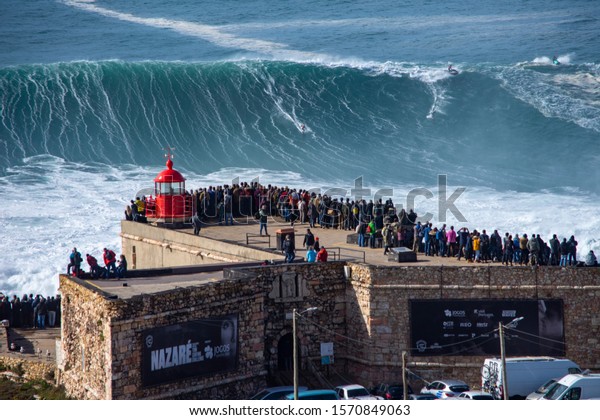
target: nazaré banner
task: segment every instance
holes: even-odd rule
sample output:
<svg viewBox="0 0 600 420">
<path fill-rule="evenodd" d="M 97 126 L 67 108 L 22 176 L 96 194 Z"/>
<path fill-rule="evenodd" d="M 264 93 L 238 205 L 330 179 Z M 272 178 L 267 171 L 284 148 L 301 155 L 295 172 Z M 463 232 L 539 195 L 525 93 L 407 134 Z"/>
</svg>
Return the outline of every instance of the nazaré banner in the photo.
<svg viewBox="0 0 600 420">
<path fill-rule="evenodd" d="M 189 377 L 231 371 L 237 369 L 238 353 L 238 315 L 234 314 L 225 316 L 191 321 L 179 324 L 145 330 L 142 333 L 142 386 L 149 386 L 178 380 Z"/>
<path fill-rule="evenodd" d="M 506 325 L 517 319 L 523 317 L 513 327 L 504 329 L 506 356 L 565 356 L 563 309 L 563 300 L 553 300 L 515 299 L 513 300 L 410 300 L 411 334 L 411 356 L 474 355 L 498 355 L 500 351 L 498 327 L 500 323 Z"/>
</svg>

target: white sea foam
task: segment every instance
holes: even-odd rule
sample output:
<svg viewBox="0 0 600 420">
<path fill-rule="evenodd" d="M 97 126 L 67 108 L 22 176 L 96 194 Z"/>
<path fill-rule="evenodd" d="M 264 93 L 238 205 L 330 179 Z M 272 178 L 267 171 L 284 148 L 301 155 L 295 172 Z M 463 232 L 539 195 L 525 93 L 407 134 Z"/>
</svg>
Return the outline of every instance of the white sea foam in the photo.
<svg viewBox="0 0 600 420">
<path fill-rule="evenodd" d="M 11 168 L 7 176 L 1 178 L 0 191 L 4 207 L 0 215 L 6 239 L 0 243 L 0 253 L 4 256 L 0 261 L 0 291 L 7 292 L 55 294 L 58 286 L 58 273 L 65 272 L 70 251 L 75 245 L 85 257 L 86 252 L 100 258 L 103 247 L 120 250 L 119 223 L 125 204 L 143 182 L 152 179 L 150 173 L 138 168 L 125 168 L 120 171 L 105 165 L 92 167 L 67 163 L 60 159 L 49 157 L 37 157 L 26 160 L 24 165 Z"/>
<path fill-rule="evenodd" d="M 551 60 L 547 57 L 540 57 L 533 66 L 529 63 L 522 63 L 514 67 L 492 69 L 490 76 L 500 79 L 504 83 L 504 87 L 517 98 L 533 106 L 546 117 L 557 118 L 572 122 L 584 128 L 600 132 L 600 112 L 598 108 L 600 101 L 600 93 L 597 88 L 597 74 L 591 73 L 589 66 L 581 66 L 571 69 L 567 73 L 563 73 L 561 66 L 553 66 L 550 70 Z"/>
<path fill-rule="evenodd" d="M 292 56 L 308 61 L 317 60 L 329 60 L 329 56 L 292 49 L 281 43 L 253 38 L 238 36 L 229 33 L 216 26 L 186 21 L 161 18 L 150 18 L 142 17 L 109 9 L 92 4 L 69 0 L 63 0 L 64 4 L 114 19 L 160 29 L 169 29 L 178 33 L 203 39 L 221 47 L 245 50 L 281 58 Z"/>
<path fill-rule="evenodd" d="M 536 57 L 532 62 L 533 64 L 544 65 L 554 65 L 554 59 L 547 56 L 542 56 L 540 57 Z M 560 55 L 556 57 L 560 64 L 566 65 L 571 63 L 575 55 L 571 53 Z"/>
<path fill-rule="evenodd" d="M 58 274 L 66 271 L 70 250 L 75 246 L 82 252 L 100 257 L 103 247 L 109 247 L 120 253 L 120 223 L 125 205 L 141 190 L 152 186 L 153 177 L 163 168 L 144 168 L 129 166 L 118 168 L 105 165 L 78 165 L 48 156 L 38 156 L 10 169 L 8 175 L 0 179 L 0 194 L 4 206 L 0 213 L 0 222 L 4 227 L 4 239 L 0 244 L 0 291 L 6 293 L 31 293 L 56 294 L 58 285 Z M 546 191 L 531 193 L 502 192 L 483 188 L 467 187 L 466 192 L 453 203 L 468 222 L 461 222 L 449 211 L 443 223 L 438 211 L 437 190 L 430 188 L 435 198 L 416 197 L 415 206 L 418 214 L 433 213 L 435 225 L 444 223 L 491 231 L 497 228 L 500 233 L 539 233 L 547 241 L 554 232 L 561 238 L 574 234 L 579 243 L 579 259 L 583 258 L 590 248 L 600 253 L 600 234 L 596 228 L 600 224 L 599 197 L 572 190 Z M 354 181 L 332 183 L 324 179 L 309 179 L 299 173 L 272 171 L 257 168 L 224 168 L 217 172 L 204 175 L 186 174 L 188 189 L 230 183 L 235 179 L 248 182 L 258 179 L 261 183 L 322 190 L 334 187 L 346 190 L 349 197 Z M 380 188 L 392 188 L 395 204 L 406 206 L 406 197 L 411 189 L 428 185 L 370 185 L 366 179 L 364 187 L 374 191 Z M 450 197 L 456 186 L 449 186 L 446 196 Z"/>
</svg>

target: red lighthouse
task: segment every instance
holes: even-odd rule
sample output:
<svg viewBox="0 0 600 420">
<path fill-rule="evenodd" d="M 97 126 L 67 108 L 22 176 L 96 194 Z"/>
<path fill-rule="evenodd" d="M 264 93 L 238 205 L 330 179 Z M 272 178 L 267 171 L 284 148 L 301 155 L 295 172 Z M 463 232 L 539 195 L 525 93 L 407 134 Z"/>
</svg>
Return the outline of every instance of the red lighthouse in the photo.
<svg viewBox="0 0 600 420">
<path fill-rule="evenodd" d="M 147 201 L 146 210 L 146 216 L 149 222 L 157 224 L 181 224 L 185 222 L 189 222 L 193 212 L 192 203 L 192 196 L 186 192 L 185 185 L 185 178 L 178 171 L 173 169 L 173 163 L 171 159 L 171 153 L 165 156 L 168 158 L 166 164 L 167 168 L 158 174 L 155 179 L 154 198 L 150 197 Z"/>
</svg>

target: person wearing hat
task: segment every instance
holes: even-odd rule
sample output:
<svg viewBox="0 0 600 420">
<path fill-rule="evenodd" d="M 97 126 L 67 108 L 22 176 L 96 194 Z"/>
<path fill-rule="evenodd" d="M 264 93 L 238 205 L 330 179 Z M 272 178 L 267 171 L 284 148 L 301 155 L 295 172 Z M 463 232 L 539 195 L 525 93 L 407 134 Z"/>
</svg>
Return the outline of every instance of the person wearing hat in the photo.
<svg viewBox="0 0 600 420">
<path fill-rule="evenodd" d="M 314 250 L 318 253 L 320 249 L 319 238 L 320 237 L 315 237 L 315 241 L 313 246 Z"/>
</svg>

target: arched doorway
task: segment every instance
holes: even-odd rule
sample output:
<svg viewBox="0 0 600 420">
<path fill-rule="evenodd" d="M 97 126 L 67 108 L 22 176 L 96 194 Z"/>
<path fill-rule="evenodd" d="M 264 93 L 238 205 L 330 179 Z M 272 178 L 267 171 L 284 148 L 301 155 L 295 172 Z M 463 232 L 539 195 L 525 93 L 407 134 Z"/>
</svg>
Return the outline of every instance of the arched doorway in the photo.
<svg viewBox="0 0 600 420">
<path fill-rule="evenodd" d="M 289 371 L 293 370 L 293 337 L 292 333 L 288 333 L 283 336 L 280 339 L 277 346 L 278 360 L 277 369 L 280 370 Z"/>
</svg>

